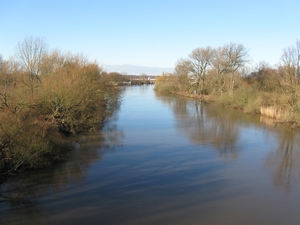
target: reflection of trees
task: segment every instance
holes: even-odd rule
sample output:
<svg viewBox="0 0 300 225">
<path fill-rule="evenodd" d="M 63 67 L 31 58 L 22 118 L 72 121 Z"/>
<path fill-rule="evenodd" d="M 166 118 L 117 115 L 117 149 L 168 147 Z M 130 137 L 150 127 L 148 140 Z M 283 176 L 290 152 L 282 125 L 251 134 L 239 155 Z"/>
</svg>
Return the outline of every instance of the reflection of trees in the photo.
<svg viewBox="0 0 300 225">
<path fill-rule="evenodd" d="M 274 182 L 275 185 L 284 188 L 285 192 L 290 192 L 293 186 L 294 186 L 298 183 L 300 176 L 300 153 L 299 149 L 300 143 L 300 134 L 296 131 L 289 128 L 282 128 L 277 132 L 278 138 L 277 137 L 279 145 L 276 150 L 271 152 L 268 156 L 267 163 L 268 167 L 272 168 L 273 172 Z"/>
<path fill-rule="evenodd" d="M 52 167 L 33 172 L 29 171 L 19 176 L 11 177 L 0 186 L 0 219 L 6 217 L 8 220 L 10 216 L 17 218 L 21 221 L 25 218 L 33 223 L 37 223 L 37 218 L 42 218 L 41 215 L 45 214 L 38 201 L 45 195 L 51 193 L 57 193 L 68 188 L 71 183 L 80 183 L 88 176 L 89 168 L 94 162 L 100 161 L 105 151 L 110 151 L 121 145 L 123 135 L 122 131 L 118 131 L 116 126 L 110 123 L 105 126 L 102 131 L 91 134 L 81 136 L 78 143 L 74 146 L 74 150 L 68 153 L 67 160 Z"/>
<path fill-rule="evenodd" d="M 225 158 L 229 157 L 236 158 L 238 152 L 236 146 L 239 137 L 238 132 L 238 127 L 234 122 L 232 116 L 225 110 L 221 112 L 216 108 L 212 107 L 205 107 L 205 117 L 203 116 L 204 106 L 195 104 L 195 107 L 200 108 L 202 112 L 200 118 L 198 113 L 196 113 L 196 117 L 194 120 L 198 125 L 191 127 L 191 129 L 187 127 L 185 128 L 189 135 L 193 143 L 201 144 L 210 145 L 217 149 L 221 157 Z"/>
<path fill-rule="evenodd" d="M 218 150 L 220 157 L 225 158 L 236 158 L 238 155 L 237 143 L 239 138 L 239 130 L 242 113 L 229 109 L 209 105 L 201 103 L 196 100 L 192 101 L 182 97 L 170 98 L 164 97 L 157 95 L 158 99 L 171 107 L 177 120 L 177 129 L 184 132 L 189 138 L 191 142 L 197 144 L 208 145 Z"/>
<path fill-rule="evenodd" d="M 177 120 L 177 129 L 187 135 L 192 143 L 210 146 L 218 150 L 220 157 L 225 158 L 237 158 L 239 150 L 237 146 L 240 132 L 240 128 L 250 125 L 260 124 L 259 117 L 254 117 L 250 115 L 245 115 L 237 110 L 233 110 L 214 106 L 207 104 L 200 104 L 199 102 L 179 97 L 169 97 L 157 94 L 157 99 L 169 106 L 172 110 Z M 269 126 L 272 123 L 273 127 L 267 126 L 269 135 L 277 134 L 278 147 L 267 156 L 267 166 L 272 170 L 274 183 L 278 187 L 283 188 L 286 192 L 290 192 L 293 187 L 298 184 L 300 177 L 300 135 L 299 130 L 294 130 L 287 127 L 274 128 L 274 121 L 267 120 Z M 264 117 L 262 122 L 267 122 Z"/>
</svg>

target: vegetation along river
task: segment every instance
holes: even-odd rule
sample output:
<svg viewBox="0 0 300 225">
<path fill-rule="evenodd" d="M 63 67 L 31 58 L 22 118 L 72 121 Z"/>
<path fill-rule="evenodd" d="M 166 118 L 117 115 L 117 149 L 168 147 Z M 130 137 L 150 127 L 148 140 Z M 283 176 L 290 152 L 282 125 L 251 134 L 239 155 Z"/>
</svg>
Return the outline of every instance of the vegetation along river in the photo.
<svg viewBox="0 0 300 225">
<path fill-rule="evenodd" d="M 0 224 L 111 224 L 116 225 L 145 224 L 167 225 L 165 224 L 204 225 L 269 225 L 300 224 L 300 132 L 284 126 L 272 126 L 272 122 L 255 115 L 248 115 L 238 111 L 219 107 L 176 96 L 166 96 L 155 93 L 152 85 L 126 87 L 122 104 L 114 119 L 102 131 L 82 136 L 68 157 L 67 161 L 46 169 L 35 171 L 30 171 L 10 178 L 0 186 Z"/>
</svg>

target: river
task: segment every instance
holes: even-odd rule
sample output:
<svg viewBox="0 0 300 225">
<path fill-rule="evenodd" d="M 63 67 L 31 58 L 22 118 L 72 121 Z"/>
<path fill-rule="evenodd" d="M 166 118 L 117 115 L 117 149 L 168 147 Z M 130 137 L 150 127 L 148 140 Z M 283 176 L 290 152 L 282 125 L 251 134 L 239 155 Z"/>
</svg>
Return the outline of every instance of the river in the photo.
<svg viewBox="0 0 300 225">
<path fill-rule="evenodd" d="M 224 108 L 181 97 L 161 95 L 154 92 L 151 85 L 126 87 L 120 109 L 103 131 L 81 136 L 66 161 L 50 168 L 27 172 L 21 175 L 9 178 L 0 188 L 0 224 L 65 224 L 98 224 L 127 225 L 131 224 L 182 225 L 269 225 L 300 224 L 300 132 L 284 126 L 275 125 L 273 121 L 256 115 L 247 115 L 236 110 Z"/>
</svg>

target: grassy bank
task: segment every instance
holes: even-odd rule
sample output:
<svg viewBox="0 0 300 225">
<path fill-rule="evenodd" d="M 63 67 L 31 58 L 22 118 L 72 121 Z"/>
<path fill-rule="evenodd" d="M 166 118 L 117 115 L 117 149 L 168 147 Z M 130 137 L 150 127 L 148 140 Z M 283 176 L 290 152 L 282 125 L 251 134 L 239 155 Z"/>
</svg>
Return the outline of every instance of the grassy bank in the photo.
<svg viewBox="0 0 300 225">
<path fill-rule="evenodd" d="M 295 88 L 293 92 L 282 93 L 280 86 L 275 87 L 270 91 L 262 90 L 259 86 L 257 82 L 251 83 L 245 78 L 241 78 L 239 81 L 239 86 L 235 88 L 234 93 L 229 91 L 222 93 L 222 95 L 217 92 L 212 88 L 204 94 L 200 94 L 193 91 L 192 85 L 184 89 L 178 87 L 178 83 L 173 80 L 177 78 L 172 75 L 168 75 L 165 79 L 161 77 L 157 79 L 154 90 L 161 93 L 166 93 L 179 95 L 197 99 L 226 107 L 238 109 L 246 113 L 259 114 L 276 119 L 280 123 L 284 123 L 292 125 L 293 127 L 300 126 L 300 103 L 297 96 L 300 96 L 300 89 Z"/>
<path fill-rule="evenodd" d="M 230 43 L 216 48 L 211 48 L 210 46 L 197 48 L 192 51 L 187 59 L 179 59 L 176 64 L 174 72 L 170 74 L 164 74 L 156 79 L 155 90 L 164 93 L 174 93 L 187 95 L 205 100 L 212 100 L 217 104 L 242 110 L 245 112 L 259 114 L 275 118 L 282 123 L 287 123 L 296 126 L 300 126 L 300 41 L 298 40 L 295 45 L 284 49 L 281 57 L 281 61 L 274 67 L 269 66 L 266 62 L 261 62 L 254 68 L 250 69 L 247 65 L 249 62 L 248 50 L 241 44 Z"/>
<path fill-rule="evenodd" d="M 298 39 L 295 45 L 284 49 L 280 58 L 281 60 L 276 66 L 272 67 L 265 62 L 261 62 L 257 64 L 256 68 L 251 68 L 247 67 L 249 60 L 248 50 L 241 44 L 230 43 L 216 48 L 206 47 L 200 47 L 193 50 L 186 59 L 178 59 L 173 73 L 169 74 L 164 74 L 156 79 L 155 90 L 164 93 L 174 93 L 187 95 L 205 100 L 206 99 L 212 100 L 217 104 L 242 110 L 247 113 L 251 113 L 260 114 L 274 118 L 283 123 L 287 123 L 296 126 L 300 126 L 300 42 Z"/>
</svg>

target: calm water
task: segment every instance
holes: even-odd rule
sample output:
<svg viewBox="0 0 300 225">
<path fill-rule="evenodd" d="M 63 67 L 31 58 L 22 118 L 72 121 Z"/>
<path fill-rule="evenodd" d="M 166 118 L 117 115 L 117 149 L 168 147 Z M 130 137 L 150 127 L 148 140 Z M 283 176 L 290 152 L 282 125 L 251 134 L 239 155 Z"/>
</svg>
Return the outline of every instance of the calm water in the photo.
<svg viewBox="0 0 300 225">
<path fill-rule="evenodd" d="M 295 225 L 300 223 L 300 132 L 284 127 L 272 127 L 272 122 L 254 115 L 246 115 L 235 110 L 226 109 L 179 97 L 158 95 L 152 90 L 153 86 L 127 87 L 121 108 L 116 117 L 103 132 L 81 137 L 73 152 L 69 156 L 70 160 L 52 168 L 29 173 L 9 179 L 0 189 L 0 224 L 111 224 L 121 225 L 138 224 L 175 225 L 179 224 L 190 225 L 198 224 L 209 225 Z"/>
</svg>

